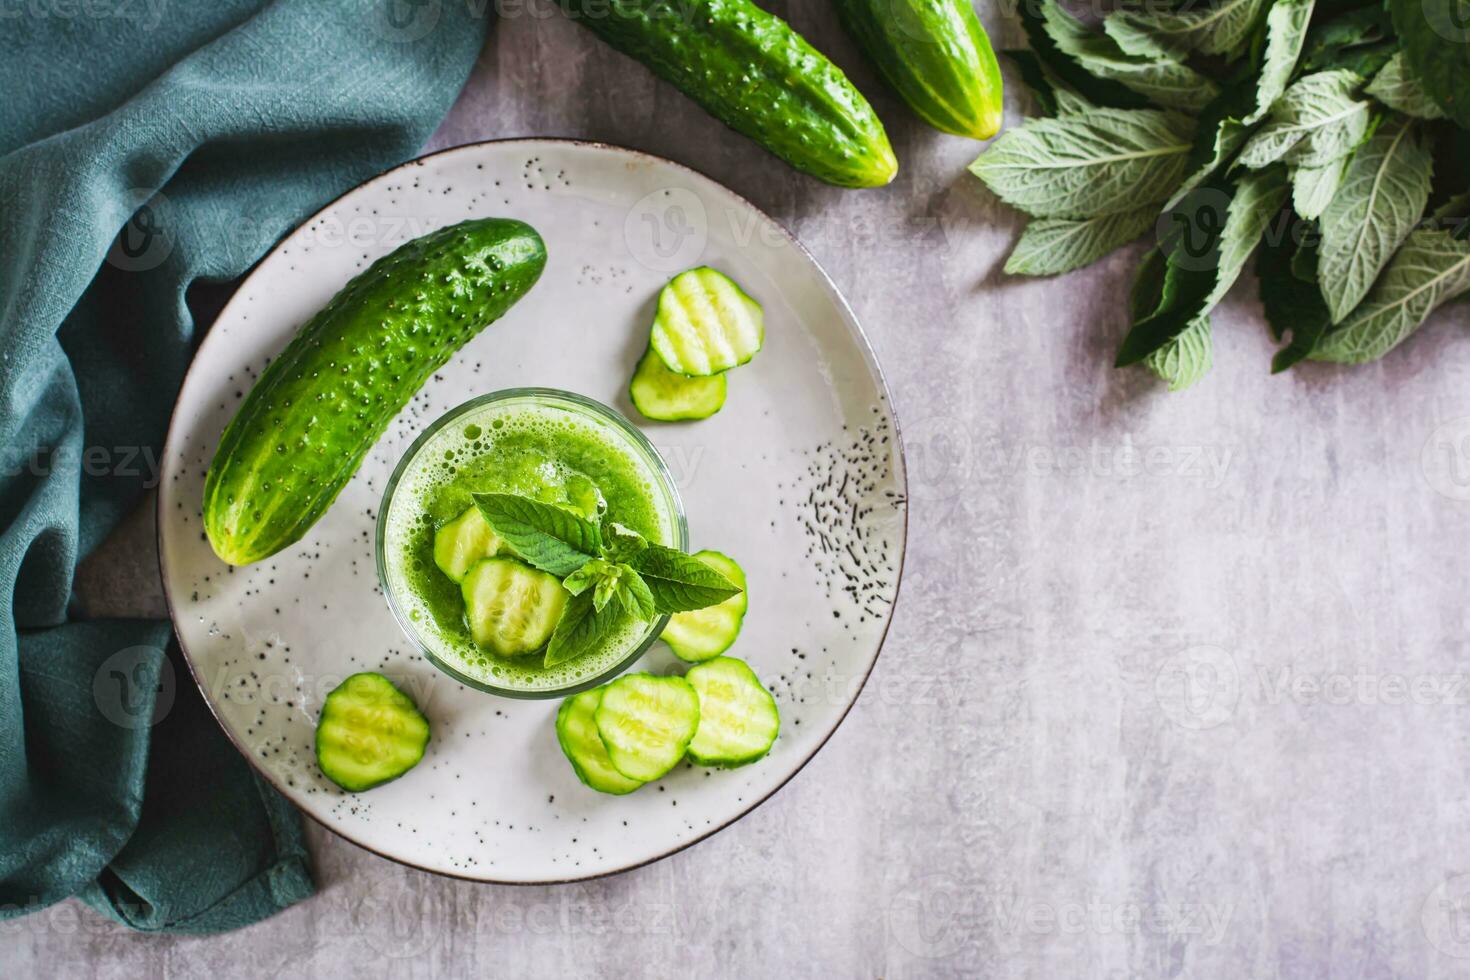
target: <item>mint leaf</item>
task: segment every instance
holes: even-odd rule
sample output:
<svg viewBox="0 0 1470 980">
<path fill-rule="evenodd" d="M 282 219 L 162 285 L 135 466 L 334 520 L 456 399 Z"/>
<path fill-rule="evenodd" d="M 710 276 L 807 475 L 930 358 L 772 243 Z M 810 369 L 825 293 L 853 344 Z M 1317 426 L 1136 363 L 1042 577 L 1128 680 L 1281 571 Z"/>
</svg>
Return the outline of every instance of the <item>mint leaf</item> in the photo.
<svg viewBox="0 0 1470 980">
<path fill-rule="evenodd" d="M 1284 172 L 1278 167 L 1264 172 L 1243 174 L 1236 180 L 1233 194 L 1229 197 L 1222 228 L 1217 222 L 1214 226 L 1219 229 L 1216 260 L 1210 269 L 1215 281 L 1206 301 L 1207 308 L 1212 307 L 1221 300 L 1239 275 L 1272 218 L 1276 217 L 1287 198 L 1288 188 Z M 1181 238 L 1175 247 L 1182 251 L 1186 246 Z M 1215 207 L 1214 202 L 1207 202 L 1205 207 Z"/>
<path fill-rule="evenodd" d="M 1116 16 L 1108 18 L 1104 34 L 1095 31 L 1054 2 L 1046 2 L 1041 9 L 1042 28 L 1057 49 L 1095 78 L 1115 82 L 1161 106 L 1182 109 L 1199 109 L 1219 92 L 1215 84 L 1178 60 L 1169 52 L 1128 31 L 1119 32 Z"/>
<path fill-rule="evenodd" d="M 1409 72 L 1432 100 L 1461 127 L 1470 127 L 1470 25 L 1464 0 L 1388 0 L 1392 21 L 1402 43 Z"/>
<path fill-rule="evenodd" d="M 605 555 L 611 562 L 625 562 L 647 547 L 648 543 L 641 534 L 616 522 L 604 521 L 602 528 Z"/>
<path fill-rule="evenodd" d="M 1392 29 L 1388 12 L 1383 5 L 1372 4 L 1318 23 L 1309 30 L 1302 58 L 1303 71 L 1308 72 L 1348 68 L 1363 77 L 1372 76 L 1398 47 L 1391 37 Z"/>
<path fill-rule="evenodd" d="M 1392 259 L 1363 303 L 1340 325 L 1321 339 L 1311 353 L 1312 359 L 1346 363 L 1363 363 L 1381 357 L 1416 330 L 1436 307 L 1470 289 L 1470 242 L 1457 240 L 1449 232 L 1421 229 L 1411 234 Z"/>
<path fill-rule="evenodd" d="M 584 591 L 569 600 L 553 633 L 544 658 L 544 666 L 549 667 L 572 660 L 594 650 L 621 625 L 624 613 L 620 606 L 614 605 L 600 611 L 595 608 L 593 595 Z"/>
<path fill-rule="evenodd" d="M 1040 64 L 1050 73 L 1062 81 L 1074 92 L 1087 92 L 1086 101 L 1095 106 L 1126 108 L 1143 108 L 1149 104 L 1146 99 L 1115 81 L 1097 77 L 1087 71 L 1070 55 L 1062 52 L 1049 33 L 1048 14 L 1055 5 L 1055 0 L 1020 0 L 1018 13 L 1032 51 Z M 1073 113 L 1062 110 L 1059 95 L 1057 115 L 1068 115 Z"/>
<path fill-rule="evenodd" d="M 1343 158 L 1361 142 L 1368 131 L 1371 104 L 1354 97 L 1363 79 L 1352 71 L 1338 70 L 1307 75 L 1290 86 L 1271 108 L 1268 123 L 1247 142 L 1239 156 L 1240 165 L 1253 169 L 1264 168 L 1279 159 L 1298 166 L 1319 167 Z"/>
<path fill-rule="evenodd" d="M 1137 363 L 1165 346 L 1186 329 L 1205 307 L 1204 302 L 1210 286 L 1209 276 L 1201 271 L 1188 271 L 1157 246 L 1145 253 L 1130 293 L 1130 309 L 1134 323 L 1115 362 L 1115 366 Z"/>
<path fill-rule="evenodd" d="M 1310 220 L 1318 219 L 1339 188 L 1351 157 L 1350 156 L 1321 167 L 1296 167 L 1291 169 L 1293 209 L 1303 218 Z"/>
<path fill-rule="evenodd" d="M 1181 390 L 1201 379 L 1213 365 L 1213 350 L 1209 312 L 1204 312 L 1188 323 L 1182 332 L 1146 357 L 1142 363 L 1166 383 L 1170 392 Z M 1172 291 L 1177 289 L 1177 280 L 1168 281 L 1169 266 L 1162 252 L 1155 247 L 1147 252 L 1138 269 L 1130 295 L 1130 307 L 1135 321 L 1145 317 L 1152 311 L 1165 308 L 1172 302 Z M 1170 291 L 1170 298 L 1166 301 L 1166 286 Z"/>
<path fill-rule="evenodd" d="M 588 588 L 596 585 L 611 571 L 613 566 L 607 561 L 600 559 L 594 559 L 587 562 L 574 572 L 569 575 L 562 583 L 564 588 L 572 595 L 579 595 Z"/>
<path fill-rule="evenodd" d="M 1276 216 L 1285 202 L 1289 189 L 1281 167 L 1257 173 L 1245 173 L 1232 184 L 1208 185 L 1193 192 L 1171 213 L 1174 223 L 1159 245 L 1163 266 L 1154 291 L 1155 303 L 1143 302 L 1145 291 L 1135 290 L 1135 323 L 1123 343 L 1116 362 L 1118 366 L 1137 363 L 1175 340 L 1215 306 L 1235 282 L 1272 218 Z"/>
<path fill-rule="evenodd" d="M 1207 374 L 1213 366 L 1213 349 L 1210 314 L 1205 312 L 1192 321 L 1180 334 L 1146 358 L 1144 364 L 1157 376 L 1166 383 L 1168 391 L 1175 392 L 1188 388 Z"/>
<path fill-rule="evenodd" d="M 1015 64 L 1025 85 L 1033 94 L 1044 115 L 1059 116 L 1075 115 L 1092 111 L 1097 106 L 1081 95 L 1052 71 L 1036 51 L 1028 49 L 1009 49 L 1002 52 Z"/>
<path fill-rule="evenodd" d="M 1315 0 L 1277 0 L 1267 12 L 1264 45 L 1259 53 L 1253 53 L 1246 67 L 1238 70 L 1220 96 L 1206 106 L 1201 114 L 1194 142 L 1186 167 L 1187 175 L 1165 207 L 1175 208 L 1188 192 L 1217 177 L 1228 160 L 1238 152 L 1285 90 L 1301 56 Z"/>
<path fill-rule="evenodd" d="M 1221 177 L 1225 162 L 1237 153 L 1251 134 L 1252 126 L 1242 122 L 1255 98 L 1255 80 L 1252 76 L 1231 86 L 1203 110 L 1184 169 L 1186 175 L 1165 204 L 1165 210 L 1174 210 L 1187 194 L 1209 181 Z"/>
<path fill-rule="evenodd" d="M 512 494 L 496 493 L 477 493 L 472 496 L 477 508 L 490 526 L 518 557 L 537 568 L 561 578 L 568 576 L 599 554 L 601 547 L 601 536 L 597 526 L 564 508 Z"/>
<path fill-rule="evenodd" d="M 1463 191 L 1442 202 L 1433 213 L 1433 217 L 1440 226 L 1448 225 L 1452 236 L 1458 239 L 1464 239 L 1470 236 L 1470 198 L 1470 191 Z"/>
<path fill-rule="evenodd" d="M 1154 36 L 1149 28 L 1126 16 L 1125 11 L 1117 10 L 1104 16 L 1102 26 L 1104 34 L 1115 43 L 1120 50 L 1128 55 L 1146 58 L 1172 58 L 1176 54 L 1162 40 Z"/>
<path fill-rule="evenodd" d="M 660 614 L 690 611 L 717 604 L 743 591 L 716 571 L 684 552 L 652 544 L 630 563 L 651 592 L 656 611 Z"/>
<path fill-rule="evenodd" d="M 622 573 L 619 580 L 617 596 L 626 612 L 633 618 L 644 621 L 650 621 L 658 614 L 657 607 L 652 591 L 640 575 L 629 566 L 620 566 Z"/>
<path fill-rule="evenodd" d="M 1283 372 L 1309 356 L 1329 325 L 1329 313 L 1317 285 L 1316 269 L 1318 244 L 1315 235 L 1304 238 L 1301 244 L 1294 243 L 1289 236 L 1268 236 L 1256 263 L 1261 301 L 1273 337 L 1279 341 L 1289 333 L 1291 337 L 1289 345 L 1276 353 L 1272 362 L 1272 374 Z"/>
<path fill-rule="evenodd" d="M 1408 68 L 1405 54 L 1400 50 L 1378 71 L 1364 92 L 1387 106 L 1412 117 L 1428 120 L 1445 118 L 1445 112 L 1428 95 Z"/>
<path fill-rule="evenodd" d="M 1140 11 L 1119 13 L 1109 17 L 1110 22 L 1117 18 L 1122 22 L 1110 31 L 1121 38 L 1131 39 L 1132 43 L 1125 45 L 1135 50 L 1168 51 L 1181 55 L 1194 51 L 1234 58 L 1240 56 L 1249 44 L 1265 0 L 1217 0 L 1208 4 L 1182 4 L 1172 9 L 1156 5 Z"/>
<path fill-rule="evenodd" d="M 1370 140 L 1353 154 L 1340 186 L 1321 214 L 1322 241 L 1319 258 L 1319 285 L 1335 324 L 1341 321 L 1364 299 L 1380 272 L 1422 217 L 1430 191 L 1432 158 L 1418 127 L 1403 116 L 1394 116 L 1380 126 Z"/>
<path fill-rule="evenodd" d="M 1266 38 L 1256 85 L 1254 108 L 1241 122 L 1250 125 L 1265 117 L 1278 98 L 1284 93 L 1300 58 L 1316 0 L 1277 0 L 1266 13 Z"/>
<path fill-rule="evenodd" d="M 1182 179 L 1194 125 L 1180 114 L 1150 110 L 1099 109 L 1087 115 L 1035 120 L 1004 132 L 971 166 L 971 170 L 1002 200 L 1037 217 L 1083 219 L 1132 210 L 1167 199 Z"/>
<path fill-rule="evenodd" d="M 1138 237 L 1154 226 L 1157 215 L 1155 207 L 1146 207 L 1085 220 L 1063 219 L 1033 219 L 1027 225 L 1004 267 L 1005 273 L 1040 276 L 1063 273 L 1089 264 Z"/>
</svg>

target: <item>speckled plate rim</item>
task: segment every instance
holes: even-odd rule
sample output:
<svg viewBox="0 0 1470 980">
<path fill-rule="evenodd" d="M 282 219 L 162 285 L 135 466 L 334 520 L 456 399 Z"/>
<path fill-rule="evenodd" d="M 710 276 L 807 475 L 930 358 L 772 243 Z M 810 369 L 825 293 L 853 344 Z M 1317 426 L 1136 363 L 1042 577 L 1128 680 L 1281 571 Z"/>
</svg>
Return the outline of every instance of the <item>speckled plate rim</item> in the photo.
<svg viewBox="0 0 1470 980">
<path fill-rule="evenodd" d="M 321 218 L 359 190 L 430 160 L 489 146 L 571 145 L 633 157 L 678 169 L 714 186 L 769 223 L 810 263 L 824 291 L 839 311 L 879 389 L 891 420 L 903 488 L 908 489 L 907 459 L 900 421 L 887 379 L 857 316 L 823 266 L 788 228 L 741 195 L 701 171 L 655 154 L 605 142 L 556 137 L 516 137 L 467 143 L 415 157 L 367 179 L 344 192 L 294 226 L 250 267 L 231 297 L 212 321 L 211 326 L 231 313 L 265 260 L 275 254 L 296 230 Z M 722 823 L 655 856 L 616 868 L 585 875 L 538 881 L 520 881 L 471 876 L 428 868 L 369 846 L 301 808 L 296 809 L 328 831 L 377 856 L 421 872 L 483 884 L 533 886 L 567 884 L 614 876 L 656 863 L 700 843 L 744 818 L 779 792 L 822 750 L 856 705 L 886 643 L 901 592 L 908 551 L 909 506 L 903 506 L 893 602 L 888 609 L 879 640 L 850 701 L 808 754 L 776 786 Z M 222 718 L 208 694 L 195 661 L 177 628 L 177 614 L 170 588 L 163 534 L 166 517 L 163 492 L 158 494 L 155 505 L 155 541 L 164 596 L 175 638 L 191 676 L 212 717 L 255 773 L 290 802 L 290 793 L 249 753 Z M 180 401 L 176 394 L 161 459 L 169 460 L 175 447 Z M 197 347 L 179 387 L 182 393 L 207 346 L 219 336 L 211 329 Z"/>
</svg>

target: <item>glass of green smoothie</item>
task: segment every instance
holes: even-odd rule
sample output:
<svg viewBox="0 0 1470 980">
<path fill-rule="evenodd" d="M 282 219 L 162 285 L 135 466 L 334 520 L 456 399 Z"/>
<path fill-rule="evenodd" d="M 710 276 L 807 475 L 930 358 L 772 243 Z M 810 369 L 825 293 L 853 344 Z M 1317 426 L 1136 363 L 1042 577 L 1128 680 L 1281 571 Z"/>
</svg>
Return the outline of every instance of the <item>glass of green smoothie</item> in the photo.
<svg viewBox="0 0 1470 980">
<path fill-rule="evenodd" d="M 516 388 L 477 397 L 443 414 L 412 443 L 387 483 L 377 520 L 376 555 L 379 580 L 394 617 L 432 663 L 461 683 L 486 692 L 517 698 L 557 698 L 601 684 L 633 664 L 662 632 L 668 617 L 630 621 L 583 655 L 548 668 L 536 651 L 511 642 L 561 607 L 546 611 L 533 577 L 501 549 L 473 505 L 472 494 L 511 494 L 562 507 L 593 523 L 615 522 L 655 544 L 686 551 L 689 534 L 683 506 L 668 468 L 642 433 L 616 410 L 574 393 L 548 388 Z M 497 613 L 498 634 L 489 643 L 466 616 L 466 594 L 477 578 L 490 580 L 480 585 L 523 604 Z"/>
</svg>

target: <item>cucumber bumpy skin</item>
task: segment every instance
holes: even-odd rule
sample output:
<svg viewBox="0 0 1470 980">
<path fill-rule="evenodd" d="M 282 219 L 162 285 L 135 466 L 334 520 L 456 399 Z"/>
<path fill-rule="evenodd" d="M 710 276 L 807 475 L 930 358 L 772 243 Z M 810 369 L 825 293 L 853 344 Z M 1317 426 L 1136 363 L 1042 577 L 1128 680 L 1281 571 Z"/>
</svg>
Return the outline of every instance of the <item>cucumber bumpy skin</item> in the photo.
<svg viewBox="0 0 1470 980">
<path fill-rule="evenodd" d="M 218 557 L 241 566 L 267 557 L 298 541 L 326 511 L 391 420 L 437 369 L 484 327 L 502 315 L 536 283 L 547 261 L 544 243 L 531 226 L 511 219 L 488 218 L 462 222 L 413 240 L 369 266 L 303 326 L 279 357 L 269 364 L 225 430 L 205 480 L 203 505 L 205 531 Z"/>
<path fill-rule="evenodd" d="M 834 0 L 843 26 L 892 87 L 923 120 L 943 132 L 983 140 L 993 137 L 1002 125 L 1002 75 L 990 41 L 969 0 Z"/>
<path fill-rule="evenodd" d="M 731 128 L 751 138 L 793 166 L 833 185 L 851 187 L 881 186 L 893 180 L 898 163 L 878 115 L 842 71 L 779 18 L 745 0 L 561 0 L 566 12 L 615 48 L 639 60 Z"/>
</svg>

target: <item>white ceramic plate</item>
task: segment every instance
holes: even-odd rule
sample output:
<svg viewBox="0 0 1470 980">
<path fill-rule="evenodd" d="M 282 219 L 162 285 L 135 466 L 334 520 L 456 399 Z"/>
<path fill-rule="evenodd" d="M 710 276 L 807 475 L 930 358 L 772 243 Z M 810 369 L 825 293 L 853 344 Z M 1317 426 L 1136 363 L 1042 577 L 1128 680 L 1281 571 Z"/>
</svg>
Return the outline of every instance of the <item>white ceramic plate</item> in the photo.
<svg viewBox="0 0 1470 980">
<path fill-rule="evenodd" d="M 547 140 L 514 140 L 461 147 L 408 163 L 353 190 L 299 228 L 257 266 L 207 334 L 182 388 L 166 445 L 158 524 L 163 577 L 176 629 L 195 676 L 224 729 L 267 778 L 310 816 L 361 846 L 420 868 L 479 880 L 517 882 L 573 880 L 624 870 L 672 853 L 731 823 L 773 793 L 816 753 L 855 701 L 886 633 L 902 567 L 906 528 L 905 475 L 896 425 L 877 363 L 852 313 L 814 260 L 780 227 L 730 190 L 670 161 L 606 145 Z M 373 550 L 374 521 L 385 479 L 416 433 L 442 412 L 473 396 L 511 386 L 550 386 L 581 392 L 639 419 L 626 398 L 626 382 L 645 345 L 656 293 L 671 274 L 702 263 L 723 269 L 765 306 L 766 349 L 732 374 L 725 409 L 701 423 L 642 424 L 675 475 L 688 512 L 693 547 L 725 550 L 749 573 L 750 612 L 732 655 L 748 661 L 777 696 L 783 729 L 771 756 L 745 769 L 712 772 L 686 765 L 629 797 L 605 797 L 582 786 L 559 751 L 552 725 L 557 701 L 511 701 L 469 690 L 436 670 L 398 629 L 377 586 Z M 542 280 L 511 312 L 472 341 L 401 412 L 329 512 L 298 545 L 253 566 L 231 569 L 216 559 L 201 532 L 202 480 L 224 426 L 265 363 L 349 278 L 406 240 L 461 219 L 494 215 L 527 220 L 545 239 L 550 257 Z M 431 721 L 433 737 L 425 759 L 403 778 L 365 794 L 347 795 L 319 775 L 311 742 L 322 699 L 345 676 L 358 670 L 381 670 L 414 696 Z M 658 643 L 639 669 L 677 671 L 679 663 Z"/>
</svg>

